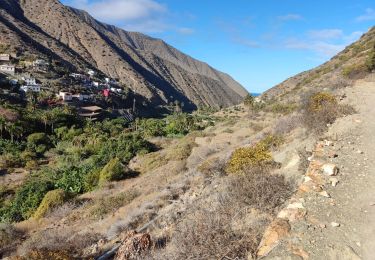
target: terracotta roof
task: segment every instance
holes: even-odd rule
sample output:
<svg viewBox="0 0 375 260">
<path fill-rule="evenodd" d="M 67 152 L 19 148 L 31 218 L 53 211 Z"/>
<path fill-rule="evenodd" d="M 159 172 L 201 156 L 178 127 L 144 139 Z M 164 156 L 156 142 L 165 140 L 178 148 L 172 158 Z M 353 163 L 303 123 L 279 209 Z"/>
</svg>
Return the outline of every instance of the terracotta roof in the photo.
<svg viewBox="0 0 375 260">
<path fill-rule="evenodd" d="M 89 106 L 85 107 L 81 107 L 82 110 L 90 111 L 94 112 L 97 111 L 101 111 L 102 109 L 101 107 L 97 106 Z"/>
</svg>

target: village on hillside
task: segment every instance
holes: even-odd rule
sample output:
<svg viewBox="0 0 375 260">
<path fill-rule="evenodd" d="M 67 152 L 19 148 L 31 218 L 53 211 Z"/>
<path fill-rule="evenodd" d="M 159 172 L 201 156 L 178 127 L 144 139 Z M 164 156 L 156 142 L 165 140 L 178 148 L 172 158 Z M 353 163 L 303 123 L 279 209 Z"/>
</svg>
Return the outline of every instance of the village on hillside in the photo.
<svg viewBox="0 0 375 260">
<path fill-rule="evenodd" d="M 17 53 L 0 53 L 0 86 L 1 84 L 0 94 L 17 97 L 27 102 L 38 103 L 48 107 L 67 106 L 75 108 L 80 116 L 92 120 L 96 120 L 102 117 L 103 110 L 110 109 L 111 114 L 122 117 L 131 122 L 134 118 L 136 108 L 135 99 L 129 100 L 129 93 L 131 90 L 120 84 L 117 80 L 109 78 L 91 69 L 87 69 L 84 71 L 70 73 L 66 71 L 56 72 L 56 67 L 44 58 L 31 56 L 27 57 L 21 55 Z"/>
</svg>

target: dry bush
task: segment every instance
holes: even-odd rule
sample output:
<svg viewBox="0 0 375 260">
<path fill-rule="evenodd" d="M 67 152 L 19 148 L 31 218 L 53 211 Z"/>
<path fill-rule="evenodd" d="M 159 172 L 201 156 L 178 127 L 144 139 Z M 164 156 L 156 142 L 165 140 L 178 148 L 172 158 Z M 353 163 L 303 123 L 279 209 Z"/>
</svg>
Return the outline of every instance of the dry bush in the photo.
<svg viewBox="0 0 375 260">
<path fill-rule="evenodd" d="M 199 165 L 198 170 L 200 172 L 206 176 L 209 177 L 222 175 L 225 171 L 224 172 L 225 166 L 225 161 L 217 157 L 214 158 L 208 159 Z"/>
<path fill-rule="evenodd" d="M 69 252 L 65 251 L 54 251 L 42 249 L 36 250 L 34 249 L 27 253 L 26 255 L 22 256 L 18 256 L 13 259 L 16 260 L 64 260 L 70 260 L 79 259 L 70 255 Z"/>
<path fill-rule="evenodd" d="M 111 226 L 107 232 L 107 238 L 112 239 L 116 237 L 121 233 L 126 232 L 124 231 L 138 230 L 140 226 L 145 224 L 154 218 L 157 214 L 158 207 L 156 203 L 150 202 L 149 203 L 142 205 L 142 207 L 133 210 L 127 214 L 125 218 L 119 220 L 113 224 Z"/>
<path fill-rule="evenodd" d="M 284 176 L 270 173 L 273 168 L 263 167 L 254 167 L 246 170 L 245 174 L 236 176 L 233 176 L 229 184 L 232 198 L 237 202 L 250 206 L 259 210 L 272 213 L 277 208 L 283 204 L 290 196 L 292 193 L 292 185 L 287 182 L 286 181 Z"/>
<path fill-rule="evenodd" d="M 70 222 L 74 222 L 78 220 L 82 219 L 84 213 L 82 211 L 89 207 L 91 207 L 93 203 L 91 199 L 74 199 L 58 207 L 54 208 L 48 212 L 46 214 L 46 218 L 50 218 L 53 220 L 61 220 L 62 218 L 66 218 Z"/>
<path fill-rule="evenodd" d="M 142 157 L 142 162 L 139 170 L 143 173 L 148 172 L 168 164 L 169 161 L 184 161 L 189 157 L 191 153 L 193 148 L 197 146 L 194 139 L 199 135 L 196 133 L 192 133 L 179 140 L 177 144 L 171 146 L 165 149 L 165 151 L 160 151 L 148 154 Z"/>
<path fill-rule="evenodd" d="M 195 142 L 196 134 L 191 134 L 181 139 L 178 144 L 168 149 L 167 156 L 166 154 L 166 159 L 169 161 L 179 161 L 187 159 L 190 155 L 192 151 L 193 148 L 197 146 Z"/>
<path fill-rule="evenodd" d="M 354 113 L 355 112 L 354 108 L 353 108 L 348 105 L 340 105 L 337 100 L 336 97 L 329 93 L 322 92 L 318 92 L 310 96 L 305 100 L 304 105 L 303 121 L 306 127 L 314 133 L 317 134 L 321 134 L 327 130 L 328 125 L 334 123 L 337 118 Z"/>
<path fill-rule="evenodd" d="M 19 230 L 13 226 L 14 225 L 4 223 L 0 223 L 0 257 L 12 250 L 12 249 L 15 244 L 16 243 L 20 241 L 24 234 Z"/>
<path fill-rule="evenodd" d="M 54 219 L 59 220 L 66 217 L 67 216 L 74 210 L 79 207 L 76 203 L 72 202 L 68 202 L 58 207 L 57 207 L 51 210 L 46 214 L 46 218 L 50 218 Z"/>
<path fill-rule="evenodd" d="M 233 175 L 227 177 L 224 191 L 219 194 L 213 195 L 207 200 L 201 201 L 192 208 L 189 209 L 182 221 L 176 223 L 176 229 L 167 242 L 167 246 L 154 252 L 153 259 L 246 259 L 250 255 L 255 256 L 255 254 L 265 229 L 271 218 L 276 213 L 276 209 L 280 206 L 289 198 L 292 193 L 292 186 L 286 182 L 282 176 L 278 175 L 273 175 L 269 172 L 273 169 L 261 167 L 255 168 L 246 174 L 241 176 Z M 252 211 L 255 213 L 248 214 L 253 209 L 260 209 Z"/>
<path fill-rule="evenodd" d="M 167 164 L 168 162 L 165 155 L 160 152 L 155 152 L 153 153 L 149 153 L 142 157 L 142 162 L 140 166 L 141 167 L 140 171 L 143 173 L 151 171 Z"/>
<path fill-rule="evenodd" d="M 302 124 L 302 119 L 301 115 L 297 114 L 292 114 L 283 117 L 277 121 L 273 130 L 273 134 L 278 135 L 284 135 L 289 133 L 298 127 Z"/>
<path fill-rule="evenodd" d="M 216 207 L 212 205 L 208 207 L 198 209 L 194 212 L 186 217 L 182 222 L 178 224 L 173 237 L 164 250 L 159 250 L 154 253 L 154 259 L 222 259 L 226 256 L 226 259 L 246 259 L 249 254 L 254 255 L 260 241 L 264 227 L 261 225 L 255 225 L 251 227 L 244 227 L 240 230 L 233 227 L 233 219 L 234 213 L 231 206 L 228 202 L 224 203 Z"/>
<path fill-rule="evenodd" d="M 23 243 L 19 249 L 19 253 L 22 255 L 27 254 L 33 251 L 37 251 L 44 250 L 48 252 L 70 252 L 73 256 L 74 254 L 81 255 L 83 250 L 88 247 L 92 245 L 98 241 L 102 238 L 100 234 L 94 233 L 83 233 L 77 234 L 74 229 L 70 229 L 65 227 L 60 229 L 52 229 L 44 230 L 34 234 L 28 239 Z"/>
<path fill-rule="evenodd" d="M 121 193 L 115 196 L 109 197 L 100 198 L 92 207 L 90 211 L 90 215 L 94 218 L 97 219 L 101 219 L 108 214 L 114 212 L 120 208 L 128 204 L 141 194 L 137 191 L 133 190 L 130 191 Z"/>
</svg>

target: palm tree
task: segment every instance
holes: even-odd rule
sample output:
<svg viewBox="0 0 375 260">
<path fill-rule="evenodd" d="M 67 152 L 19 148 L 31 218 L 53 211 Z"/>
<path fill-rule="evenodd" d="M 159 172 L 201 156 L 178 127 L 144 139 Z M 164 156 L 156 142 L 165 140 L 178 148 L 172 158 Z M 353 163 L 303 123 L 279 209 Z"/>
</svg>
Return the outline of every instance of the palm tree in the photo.
<svg viewBox="0 0 375 260">
<path fill-rule="evenodd" d="M 64 113 L 60 108 L 54 108 L 50 113 L 50 121 L 52 133 L 54 132 L 54 125 L 61 115 L 65 114 Z"/>
<path fill-rule="evenodd" d="M 13 144 L 14 140 L 14 134 L 16 130 L 16 124 L 13 122 L 7 121 L 9 122 L 6 122 L 5 128 L 10 135 L 11 137 L 11 141 Z"/>
<path fill-rule="evenodd" d="M 24 133 L 24 128 L 23 126 L 19 124 L 15 124 L 15 126 L 13 130 L 13 133 L 16 138 L 17 136 L 17 139 L 19 139 L 23 137 Z"/>
<path fill-rule="evenodd" d="M 50 112 L 48 111 L 42 111 L 40 114 L 40 118 L 41 120 L 44 124 L 45 132 L 47 132 L 47 125 L 50 119 Z"/>
<path fill-rule="evenodd" d="M 34 110 L 36 109 L 37 99 L 37 94 L 31 91 L 28 91 L 26 94 L 26 96 L 29 101 L 30 105 L 33 111 Z"/>
<path fill-rule="evenodd" d="M 5 124 L 6 122 L 4 117 L 0 117 L 0 127 L 1 139 L 3 136 L 3 131 L 5 127 Z"/>
</svg>

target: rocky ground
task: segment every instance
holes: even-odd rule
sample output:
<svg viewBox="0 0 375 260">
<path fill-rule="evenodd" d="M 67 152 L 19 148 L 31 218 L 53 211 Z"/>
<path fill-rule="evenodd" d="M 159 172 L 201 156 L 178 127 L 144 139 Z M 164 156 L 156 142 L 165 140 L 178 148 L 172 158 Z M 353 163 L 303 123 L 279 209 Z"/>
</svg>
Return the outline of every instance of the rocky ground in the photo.
<svg viewBox="0 0 375 260">
<path fill-rule="evenodd" d="M 271 259 L 374 259 L 375 249 L 375 156 L 373 152 L 375 127 L 375 81 L 359 81 L 355 86 L 344 90 L 347 97 L 345 101 L 355 107 L 358 113 L 338 120 L 335 124 L 331 126 L 328 132 L 317 145 L 308 170 L 298 191 L 290 201 L 289 205 L 279 214 L 279 218 L 271 225 L 266 233 L 259 251 L 259 256 Z M 331 176 L 321 169 L 330 164 L 337 166 L 339 172 Z"/>
</svg>

